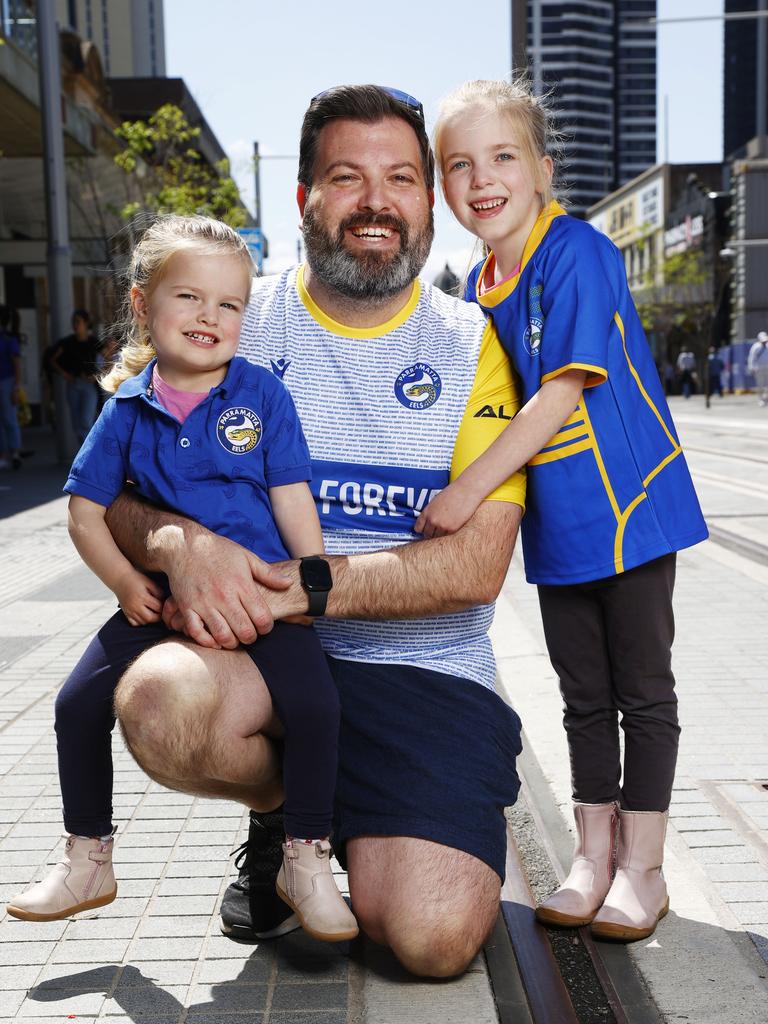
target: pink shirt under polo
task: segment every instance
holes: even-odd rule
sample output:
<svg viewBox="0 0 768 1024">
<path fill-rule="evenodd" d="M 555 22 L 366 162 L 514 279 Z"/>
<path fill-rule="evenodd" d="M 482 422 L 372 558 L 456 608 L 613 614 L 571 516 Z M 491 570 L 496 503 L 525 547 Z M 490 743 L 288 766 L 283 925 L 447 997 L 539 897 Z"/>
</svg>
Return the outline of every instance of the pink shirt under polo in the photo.
<svg viewBox="0 0 768 1024">
<path fill-rule="evenodd" d="M 155 365 L 153 372 L 153 383 L 155 394 L 159 402 L 182 424 L 196 406 L 200 404 L 208 395 L 209 390 L 202 393 L 183 391 L 175 388 L 162 379 Z"/>
</svg>

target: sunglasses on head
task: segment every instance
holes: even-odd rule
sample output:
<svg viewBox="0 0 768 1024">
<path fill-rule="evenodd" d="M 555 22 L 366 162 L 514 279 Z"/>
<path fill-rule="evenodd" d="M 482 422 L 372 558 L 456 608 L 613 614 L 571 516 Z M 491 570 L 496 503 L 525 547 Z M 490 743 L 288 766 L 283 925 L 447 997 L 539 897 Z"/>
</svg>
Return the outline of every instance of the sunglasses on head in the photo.
<svg viewBox="0 0 768 1024">
<path fill-rule="evenodd" d="M 399 103 L 412 111 L 421 123 L 425 124 L 424 112 L 422 104 L 417 98 L 403 91 L 396 88 L 381 86 L 376 86 L 383 92 Z M 310 106 L 323 98 L 334 90 L 326 89 L 312 97 L 310 102 Z"/>
</svg>

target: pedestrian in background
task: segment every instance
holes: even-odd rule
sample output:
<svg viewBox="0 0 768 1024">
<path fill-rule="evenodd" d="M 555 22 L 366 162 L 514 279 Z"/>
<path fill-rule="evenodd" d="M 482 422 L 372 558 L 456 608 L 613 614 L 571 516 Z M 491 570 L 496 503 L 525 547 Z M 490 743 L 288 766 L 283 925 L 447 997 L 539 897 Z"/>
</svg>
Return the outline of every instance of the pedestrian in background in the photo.
<svg viewBox="0 0 768 1024">
<path fill-rule="evenodd" d="M 11 309 L 5 305 L 0 305 L 0 470 L 12 467 L 15 471 L 21 467 L 21 436 L 17 413 L 17 403 L 19 399 L 21 384 L 21 363 L 20 340 L 17 334 L 11 332 Z"/>
<path fill-rule="evenodd" d="M 695 379 L 696 361 L 694 353 L 689 349 L 685 348 L 680 353 L 677 360 L 677 369 L 680 374 L 681 392 L 686 399 L 690 398 L 695 386 Z"/>
<path fill-rule="evenodd" d="M 711 396 L 715 391 L 722 399 L 723 395 L 722 376 L 724 365 L 722 358 L 718 354 L 715 346 L 710 346 L 708 356 L 707 371 L 708 369 L 707 395 Z"/>
<path fill-rule="evenodd" d="M 758 333 L 757 339 L 750 348 L 747 367 L 748 371 L 754 375 L 759 394 L 759 405 L 765 407 L 768 403 L 768 333 L 762 331 Z"/>
<path fill-rule="evenodd" d="M 83 443 L 95 420 L 98 401 L 98 390 L 96 382 L 98 371 L 100 344 L 97 337 L 93 334 L 90 314 L 84 309 L 78 309 L 73 313 L 72 320 L 73 333 L 60 340 L 50 359 L 50 366 L 63 377 L 66 383 L 66 392 L 72 426 L 79 443 Z"/>
</svg>

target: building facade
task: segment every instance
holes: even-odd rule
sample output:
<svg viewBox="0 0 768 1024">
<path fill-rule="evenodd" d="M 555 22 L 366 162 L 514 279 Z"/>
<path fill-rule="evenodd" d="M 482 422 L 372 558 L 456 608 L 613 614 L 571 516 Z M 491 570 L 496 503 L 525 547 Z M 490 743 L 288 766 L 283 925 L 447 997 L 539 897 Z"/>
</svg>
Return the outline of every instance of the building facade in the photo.
<svg viewBox="0 0 768 1024">
<path fill-rule="evenodd" d="M 764 125 L 761 130 L 757 123 L 757 40 L 761 25 L 758 19 L 725 20 L 724 31 L 723 99 L 723 150 L 725 158 L 743 156 L 748 141 L 759 134 L 766 133 L 768 126 Z M 725 13 L 758 11 L 758 0 L 725 0 Z M 768 105 L 768 81 L 763 80 L 763 88 L 765 92 L 764 100 Z M 768 31 L 768 26 L 763 25 L 762 32 Z"/>
<path fill-rule="evenodd" d="M 583 216 L 588 208 L 656 162 L 656 48 L 655 27 L 648 20 L 656 16 L 656 0 L 512 0 L 512 52 L 517 70 L 528 69 L 537 93 L 548 95 L 558 129 L 565 135 L 563 178 L 572 213 Z"/>
<path fill-rule="evenodd" d="M 163 5 L 161 0 L 56 0 L 57 20 L 62 27 L 69 27 L 82 37 L 95 43 L 99 48 L 106 77 L 163 77 L 165 73 L 165 47 Z"/>
</svg>

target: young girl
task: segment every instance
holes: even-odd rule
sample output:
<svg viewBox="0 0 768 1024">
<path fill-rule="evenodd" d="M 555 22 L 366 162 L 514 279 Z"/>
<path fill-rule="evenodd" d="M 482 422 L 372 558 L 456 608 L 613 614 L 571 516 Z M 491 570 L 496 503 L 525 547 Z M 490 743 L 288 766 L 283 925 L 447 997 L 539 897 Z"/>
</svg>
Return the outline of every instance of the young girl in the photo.
<svg viewBox="0 0 768 1024">
<path fill-rule="evenodd" d="M 513 82 L 469 82 L 446 100 L 437 124 L 435 148 L 446 200 L 460 222 L 484 242 L 489 254 L 470 274 L 466 296 L 488 311 L 521 378 L 525 404 L 494 444 L 427 507 L 415 527 L 427 537 L 458 530 L 493 488 L 522 466 L 528 466 L 528 501 L 522 531 L 527 580 L 538 585 L 546 642 L 565 702 L 564 722 L 569 744 L 576 829 L 576 858 L 566 882 L 536 910 L 540 921 L 565 926 L 590 925 L 595 936 L 630 941 L 650 935 L 669 906 L 661 865 L 679 734 L 671 661 L 675 551 L 704 540 L 708 534 L 626 279 L 622 255 L 610 240 L 586 223 L 570 217 L 553 198 L 547 112 L 523 81 Z M 623 781 L 618 728 L 620 711 L 625 740 Z M 618 829 L 618 858 L 614 867 L 614 845 Z"/>
<path fill-rule="evenodd" d="M 129 480 L 147 500 L 187 515 L 271 562 L 323 552 L 321 529 L 307 482 L 311 475 L 309 453 L 293 403 L 283 384 L 271 373 L 236 356 L 242 317 L 249 295 L 253 268 L 242 238 L 225 225 L 206 217 L 163 217 L 147 230 L 133 254 L 130 291 L 131 327 L 118 363 L 103 382 L 111 396 L 74 462 L 65 489 L 70 492 L 70 533 L 84 561 L 115 593 L 122 609 L 103 627 L 59 694 L 56 706 L 56 730 L 67 842 L 65 859 L 44 880 L 10 902 L 8 913 L 25 920 L 54 920 L 113 901 L 117 891 L 112 867 L 111 762 L 112 696 L 125 667 L 144 650 L 171 635 L 160 619 L 166 587 L 135 569 L 118 550 L 105 523 L 105 511 Z M 283 866 L 277 881 L 278 892 L 311 935 L 336 942 L 357 935 L 357 924 L 332 880 L 328 844 L 335 782 L 339 710 L 337 692 L 315 633 L 303 625 L 280 623 L 246 649 L 264 678 L 284 729 L 285 842 Z"/>
</svg>

